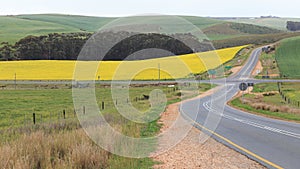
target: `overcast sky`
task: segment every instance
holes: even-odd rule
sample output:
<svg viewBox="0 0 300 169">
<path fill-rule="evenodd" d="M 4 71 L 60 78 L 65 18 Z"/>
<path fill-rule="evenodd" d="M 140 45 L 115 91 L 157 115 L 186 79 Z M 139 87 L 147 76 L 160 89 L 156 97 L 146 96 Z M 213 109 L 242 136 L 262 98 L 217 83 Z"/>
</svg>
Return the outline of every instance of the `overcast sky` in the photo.
<svg viewBox="0 0 300 169">
<path fill-rule="evenodd" d="M 47 13 L 75 14 L 78 15 L 101 16 L 127 16 L 151 13 L 152 14 L 186 15 L 205 16 L 229 16 L 244 16 L 248 17 L 257 16 L 262 16 L 270 15 L 284 17 L 300 17 L 300 2 L 296 0 L 249 0 L 245 1 L 239 0 L 146 0 L 72 0 L 0 0 L 0 15 L 32 14 Z"/>
</svg>

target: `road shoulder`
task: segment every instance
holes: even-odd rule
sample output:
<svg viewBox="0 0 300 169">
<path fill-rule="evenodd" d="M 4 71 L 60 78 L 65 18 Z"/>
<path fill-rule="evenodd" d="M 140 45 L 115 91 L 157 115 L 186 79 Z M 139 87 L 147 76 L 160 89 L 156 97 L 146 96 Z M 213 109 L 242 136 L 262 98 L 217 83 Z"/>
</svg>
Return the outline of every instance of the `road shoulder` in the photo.
<svg viewBox="0 0 300 169">
<path fill-rule="evenodd" d="M 160 163 L 160 164 L 154 166 L 154 168 L 219 168 L 264 168 L 263 166 L 230 148 L 222 144 L 211 138 L 202 144 L 199 142 L 199 138 L 201 131 L 193 127 L 184 140 L 170 150 L 162 154 L 153 156 L 154 160 Z M 178 116 L 179 115 L 178 106 L 182 103 L 174 103 L 176 104 L 169 105 L 165 112 L 161 116 L 160 123 L 164 126 L 161 128 L 161 132 L 168 130 L 172 125 Z M 206 97 L 218 89 L 213 89 L 206 92 L 197 98 Z M 167 140 L 162 140 L 162 138 L 159 142 L 159 146 L 165 145 Z"/>
</svg>

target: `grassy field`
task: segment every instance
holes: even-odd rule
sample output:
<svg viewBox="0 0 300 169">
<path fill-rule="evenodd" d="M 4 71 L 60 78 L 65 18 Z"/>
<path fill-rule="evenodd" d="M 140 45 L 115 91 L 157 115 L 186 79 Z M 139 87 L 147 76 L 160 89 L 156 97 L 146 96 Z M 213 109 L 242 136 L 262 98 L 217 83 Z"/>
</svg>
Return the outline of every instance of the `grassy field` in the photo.
<svg viewBox="0 0 300 169">
<path fill-rule="evenodd" d="M 0 168 L 96 168 L 151 168 L 156 162 L 149 158 L 138 159 L 126 158 L 115 155 L 103 150 L 90 140 L 81 128 L 79 123 L 75 117 L 72 98 L 72 90 L 69 85 L 18 85 L 16 91 L 13 85 L 9 85 L 0 91 L 0 104 L 1 108 L 0 113 L 0 154 Z M 97 102 L 101 108 L 101 102 L 105 101 L 105 109 L 101 111 L 108 123 L 119 131 L 129 136 L 140 138 L 141 137 L 149 137 L 157 134 L 161 126 L 155 121 L 150 123 L 140 124 L 129 121 L 119 114 L 113 105 L 113 101 L 111 97 L 111 89 L 97 84 L 96 89 Z M 154 89 L 161 89 L 166 95 L 168 99 L 168 103 L 176 102 L 184 91 L 176 91 L 164 85 L 158 87 L 148 86 L 130 87 L 130 100 L 133 106 L 139 110 L 143 111 L 149 109 L 150 104 L 148 100 L 135 100 L 136 97 L 142 98 L 144 94 L 147 95 Z M 203 92 L 214 86 L 207 84 L 201 84 L 199 90 Z M 37 124 L 33 126 L 32 115 L 34 111 L 36 114 L 36 120 Z M 195 95 L 186 91 L 184 97 L 189 98 Z M 83 109 L 76 110 L 77 115 L 83 115 Z M 66 109 L 66 119 L 63 118 L 62 111 Z M 149 147 L 149 150 L 153 151 L 155 147 Z M 119 105 L 127 103 L 119 101 Z M 87 110 L 86 115 L 89 115 Z"/>
<path fill-rule="evenodd" d="M 1 33 L 0 38 L 0 42 L 8 42 L 12 44 L 16 42 L 20 39 L 25 37 L 29 35 L 45 35 L 51 33 L 59 33 L 78 32 L 83 31 L 90 32 L 94 32 L 98 30 L 103 26 L 118 18 L 97 17 L 85 16 L 68 15 L 52 14 L 36 14 L 34 15 L 3 16 L 0 17 L 1 28 L 0 29 Z M 210 40 L 219 40 L 231 38 L 238 37 L 245 35 L 265 33 L 272 33 L 277 30 L 269 29 L 253 25 L 238 24 L 234 23 L 229 23 L 226 21 L 203 17 L 187 16 L 179 16 L 193 24 L 200 29 L 207 35 Z M 182 32 L 192 32 L 196 30 L 185 30 L 185 27 L 179 28 L 176 24 L 176 31 L 182 29 Z M 139 19 L 138 24 L 148 24 L 150 20 Z M 155 24 L 160 22 L 154 19 Z M 165 22 L 160 24 L 166 24 Z M 168 32 L 172 32 L 170 29 Z"/>
<path fill-rule="evenodd" d="M 207 35 L 209 39 L 215 41 L 213 40 L 231 39 L 235 38 L 240 37 L 242 38 L 250 35 L 254 35 L 271 34 L 281 33 L 282 31 L 279 30 L 266 27 L 259 26 L 248 24 L 235 23 L 227 22 L 223 22 L 225 23 L 220 23 L 203 29 L 203 32 Z"/>
<path fill-rule="evenodd" d="M 51 33 L 63 33 L 76 32 L 80 32 L 81 30 L 71 26 L 61 24 L 46 22 L 31 20 L 26 20 L 15 17 L 9 16 L 0 16 L 0 43 L 3 42 L 8 42 L 12 44 L 21 39 L 29 35 L 43 35 Z"/>
<path fill-rule="evenodd" d="M 38 21 L 52 23 L 62 25 L 64 25 L 75 28 L 79 30 L 91 32 L 94 32 L 106 24 L 118 18 L 100 17 L 85 16 L 69 15 L 49 14 L 37 14 L 35 15 L 20 15 L 15 17 L 26 20 Z"/>
<path fill-rule="evenodd" d="M 299 70 L 300 64 L 299 60 L 300 56 L 300 51 L 299 47 L 300 43 L 300 37 L 293 37 L 295 38 L 286 39 L 280 42 L 280 46 L 277 48 L 275 56 L 278 63 L 279 69 L 281 73 L 282 77 L 291 78 L 300 78 L 300 74 Z"/>
<path fill-rule="evenodd" d="M 74 107 L 72 97 L 72 85 L 17 85 L 17 90 L 14 90 L 14 85 L 0 85 L 2 86 L 6 86 L 1 88 L 0 103 L 1 108 L 0 113 L 0 129 L 15 126 L 30 124 L 32 124 L 32 113 L 37 112 L 37 122 L 41 123 L 48 122 L 57 122 L 58 119 L 62 120 L 63 116 L 61 115 L 64 109 L 66 112 L 66 118 L 74 118 Z M 130 90 L 130 95 L 133 106 L 142 111 L 149 109 L 149 100 L 143 100 L 135 101 L 136 97 L 141 98 L 145 95 L 149 95 L 150 92 L 157 88 L 150 86 L 143 87 L 132 87 Z M 117 112 L 111 97 L 110 98 L 111 92 L 110 88 L 97 85 L 96 88 L 96 94 L 99 105 L 104 101 L 106 109 L 102 113 Z M 167 95 L 170 101 L 175 100 L 180 96 L 177 96 L 178 93 L 173 91 L 173 88 L 168 88 L 167 86 L 163 86 L 158 89 L 162 89 Z M 214 86 L 206 84 L 201 84 L 199 88 L 200 92 L 206 91 Z M 83 109 L 79 109 L 75 111 L 83 114 Z M 120 100 L 120 104 L 123 104 Z"/>
<path fill-rule="evenodd" d="M 299 83 L 284 83 L 280 84 L 280 90 L 283 94 L 282 96 L 278 90 L 278 83 L 264 83 L 260 84 L 256 84 L 253 90 L 253 93 L 245 95 L 244 100 L 240 98 L 236 98 L 229 103 L 233 106 L 256 114 L 263 115 L 268 117 L 280 119 L 285 120 L 289 120 L 297 122 L 300 122 L 300 108 L 298 104 L 300 100 L 300 94 L 299 89 L 300 91 Z M 285 101 L 285 97 L 287 98 Z"/>
<path fill-rule="evenodd" d="M 255 25 L 268 27 L 281 30 L 287 31 L 286 26 L 287 21 L 295 21 L 299 22 L 300 20 L 300 19 L 296 18 L 258 18 L 254 19 L 231 19 L 226 21 L 234 22 L 250 24 L 254 24 Z"/>
<path fill-rule="evenodd" d="M 8 42 L 12 44 L 25 37 L 29 35 L 45 35 L 51 33 L 59 33 L 78 32 L 83 31 L 90 32 L 94 32 L 98 30 L 103 26 L 117 18 L 100 17 L 82 16 L 70 15 L 48 14 L 39 14 L 35 15 L 29 15 L 7 16 L 0 16 L 0 31 L 1 33 L 0 38 L 0 42 Z M 223 23 L 223 21 L 216 20 L 207 18 L 188 16 L 183 16 L 183 18 L 191 22 L 196 26 L 201 29 L 214 25 L 214 24 Z M 145 23 L 143 19 L 139 19 L 140 24 L 148 24 L 149 20 Z M 157 20 L 155 23 L 159 23 Z"/>
<path fill-rule="evenodd" d="M 237 47 L 231 48 L 197 54 L 191 54 L 179 56 L 169 57 L 139 61 L 115 61 L 93 62 L 85 62 L 81 61 L 76 63 L 76 61 L 22 61 L 0 62 L 0 71 L 3 72 L 0 76 L 0 80 L 14 80 L 16 74 L 18 80 L 69 80 L 73 79 L 74 69 L 76 65 L 83 68 L 74 78 L 77 80 L 98 80 L 99 75 L 101 80 L 112 80 L 113 78 L 116 80 L 127 80 L 131 79 L 138 80 L 158 80 L 158 65 L 160 65 L 160 79 L 175 79 L 188 77 L 191 73 L 198 74 L 217 67 L 221 65 L 221 63 L 225 63 L 235 57 L 238 52 L 246 46 Z M 87 75 L 87 71 L 91 71 L 94 69 L 99 71 Z"/>
</svg>

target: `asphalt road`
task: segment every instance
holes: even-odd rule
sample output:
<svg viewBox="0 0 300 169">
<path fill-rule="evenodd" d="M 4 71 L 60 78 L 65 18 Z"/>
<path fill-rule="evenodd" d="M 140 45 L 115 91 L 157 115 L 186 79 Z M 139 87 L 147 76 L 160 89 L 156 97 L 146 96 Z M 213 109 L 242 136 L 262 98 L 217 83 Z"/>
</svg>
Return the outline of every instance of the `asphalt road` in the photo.
<svg viewBox="0 0 300 169">
<path fill-rule="evenodd" d="M 241 82 L 253 82 L 257 83 L 266 82 L 275 82 L 278 80 L 270 80 L 266 81 L 260 80 L 256 80 L 249 78 L 258 60 L 261 49 L 256 49 L 240 72 L 230 78 L 212 81 L 212 83 L 223 84 L 222 88 L 210 96 L 181 104 L 181 114 L 188 119 L 192 121 L 194 125 L 217 140 L 259 162 L 269 168 L 283 168 L 300 169 L 300 124 L 267 118 L 251 114 L 229 107 L 226 103 L 239 91 L 238 86 Z M 286 82 L 290 80 L 282 80 Z"/>
</svg>

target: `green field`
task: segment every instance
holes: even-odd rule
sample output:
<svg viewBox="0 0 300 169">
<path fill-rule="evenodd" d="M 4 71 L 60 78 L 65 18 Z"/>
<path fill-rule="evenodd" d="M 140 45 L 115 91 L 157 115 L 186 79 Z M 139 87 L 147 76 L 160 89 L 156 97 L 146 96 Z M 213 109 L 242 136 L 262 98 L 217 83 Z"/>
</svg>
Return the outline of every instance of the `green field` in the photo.
<svg viewBox="0 0 300 169">
<path fill-rule="evenodd" d="M 1 85 L 0 94 L 0 129 L 15 126 L 21 126 L 29 124 L 32 124 L 32 113 L 36 113 L 38 118 L 37 122 L 55 122 L 59 119 L 62 119 L 62 113 L 64 109 L 66 112 L 66 117 L 70 118 L 74 118 L 74 107 L 72 97 L 72 90 L 70 85 L 17 85 L 17 90 L 14 90 L 14 85 Z M 150 92 L 156 88 L 154 87 L 138 87 L 130 89 L 130 95 L 133 106 L 136 106 L 139 110 L 143 111 L 148 109 L 150 104 L 148 100 L 141 100 L 137 102 L 135 101 L 136 97 L 141 98 L 145 95 L 149 95 Z M 113 112 L 117 112 L 112 101 L 110 88 L 105 88 L 97 85 L 96 91 L 97 99 L 99 106 L 104 100 L 106 109 L 102 113 Z M 159 88 L 161 89 L 167 94 L 167 98 L 178 99 L 177 92 L 172 91 L 174 89 L 164 86 Z M 200 92 L 208 90 L 213 86 L 206 84 L 202 84 L 200 87 Z M 119 104 L 125 104 L 125 101 L 119 100 Z M 81 108 L 75 111 L 82 112 Z M 168 99 L 171 104 L 172 99 Z"/>
<path fill-rule="evenodd" d="M 299 60 L 300 58 L 300 47 L 299 49 L 300 41 L 300 37 L 296 37 L 294 38 L 286 39 L 280 42 L 280 46 L 277 48 L 275 56 L 278 63 L 279 69 L 282 77 L 289 78 L 300 78 L 300 70 L 299 72 L 300 64 Z"/>
<path fill-rule="evenodd" d="M 241 23 L 251 24 L 261 26 L 263 26 L 276 29 L 281 30 L 287 31 L 286 25 L 287 21 L 300 21 L 300 19 L 294 18 L 257 18 L 253 19 L 231 19 L 226 21 Z"/>
<path fill-rule="evenodd" d="M 0 94 L 0 129 L 15 126 L 15 127 L 32 124 L 32 113 L 37 113 L 37 122 L 41 123 L 46 122 L 55 122 L 59 119 L 62 119 L 62 113 L 64 109 L 66 112 L 66 117 L 70 118 L 74 118 L 74 107 L 72 97 L 72 89 L 71 85 L 17 85 L 17 90 L 14 90 L 14 85 L 1 85 Z M 136 87 L 130 89 L 130 102 L 140 110 L 143 111 L 148 109 L 150 104 L 148 100 L 143 100 L 135 101 L 136 97 L 141 98 L 145 95 L 149 95 L 150 92 L 157 88 L 149 86 L 147 87 Z M 100 107 L 103 100 L 105 103 L 105 109 L 103 113 L 117 112 L 111 97 L 111 89 L 101 86 L 97 86 L 96 91 L 97 101 Z M 160 87 L 167 95 L 167 98 L 172 98 L 177 99 L 177 92 L 174 92 L 172 88 L 164 86 Z M 210 85 L 206 84 L 202 84 L 200 90 L 203 91 L 210 89 Z M 125 104 L 126 101 L 119 100 L 119 104 Z M 82 109 L 75 110 L 82 113 Z"/>
<path fill-rule="evenodd" d="M 29 35 L 45 35 L 51 33 L 58 33 L 79 32 L 83 31 L 90 32 L 94 32 L 103 26 L 118 18 L 97 17 L 83 16 L 70 15 L 48 14 L 37 14 L 35 15 L 29 15 L 7 16 L 0 16 L 0 42 L 8 42 L 12 44 L 25 37 Z M 200 29 L 207 35 L 210 40 L 219 40 L 243 36 L 248 35 L 266 33 L 273 33 L 279 31 L 273 29 L 251 25 L 240 24 L 232 23 L 228 23 L 228 22 L 210 18 L 190 16 L 180 16 L 193 24 Z M 185 26 L 181 28 L 176 25 L 176 31 L 182 29 L 182 32 L 192 32 L 196 30 L 185 30 Z M 139 19 L 138 24 L 148 24 L 149 20 Z M 160 23 L 154 17 L 153 20 L 156 23 Z M 126 20 L 131 22 L 130 18 Z"/>
<path fill-rule="evenodd" d="M 51 33 L 59 33 L 78 32 L 83 31 L 90 32 L 94 32 L 98 30 L 103 26 L 118 18 L 98 17 L 82 16 L 70 15 L 48 14 L 39 14 L 35 15 L 29 15 L 7 16 L 0 16 L 0 42 L 8 42 L 12 44 L 16 42 L 20 39 L 25 37 L 29 35 L 45 35 Z M 219 23 L 224 23 L 221 21 L 207 18 L 188 16 L 184 16 L 183 18 L 191 22 L 198 27 L 202 29 Z M 138 22 L 141 24 L 148 24 L 142 18 Z M 157 21 L 154 22 L 158 23 Z"/>
<path fill-rule="evenodd" d="M 15 16 L 18 18 L 28 20 L 46 22 L 51 23 L 68 26 L 73 28 L 76 29 L 89 32 L 94 32 L 98 30 L 99 28 L 112 21 L 117 18 L 99 17 L 85 16 L 69 15 L 49 14 L 38 14 L 34 15 L 23 15 Z"/>
<path fill-rule="evenodd" d="M 12 44 L 21 39 L 29 35 L 43 35 L 51 33 L 65 33 L 76 32 L 80 32 L 80 30 L 76 28 L 71 26 L 54 23 L 38 21 L 20 19 L 16 17 L 8 16 L 0 16 L 0 43 L 3 42 L 8 42 Z"/>
</svg>

